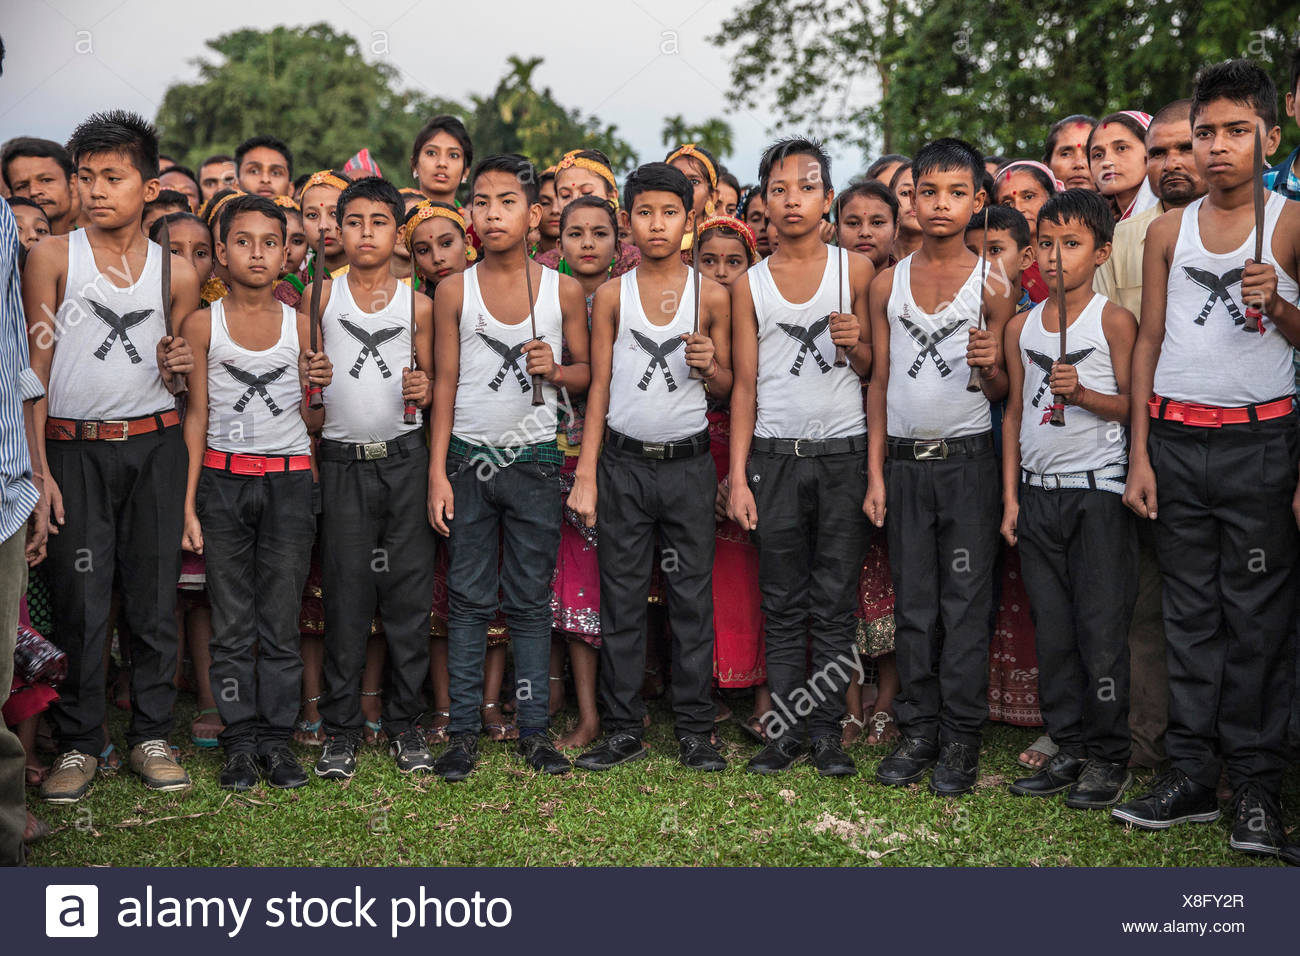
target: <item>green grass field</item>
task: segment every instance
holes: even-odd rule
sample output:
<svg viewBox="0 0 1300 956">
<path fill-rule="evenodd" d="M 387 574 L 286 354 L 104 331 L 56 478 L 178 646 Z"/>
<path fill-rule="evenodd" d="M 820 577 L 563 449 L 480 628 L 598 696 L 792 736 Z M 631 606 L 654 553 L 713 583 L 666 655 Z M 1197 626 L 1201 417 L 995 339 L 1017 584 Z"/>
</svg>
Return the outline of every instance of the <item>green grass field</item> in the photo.
<svg viewBox="0 0 1300 956">
<path fill-rule="evenodd" d="M 129 771 L 97 779 L 90 794 L 74 807 L 31 804 L 56 832 L 32 849 L 29 862 L 36 866 L 548 866 L 591 865 L 648 866 L 1208 866 L 1269 865 L 1229 850 L 1226 823 L 1186 826 L 1158 835 L 1114 825 L 1104 813 L 1067 810 L 1057 798 L 1040 800 L 1009 795 L 1005 783 L 1021 774 L 1015 756 L 1037 733 L 993 724 L 985 735 L 978 791 L 962 800 L 943 800 L 916 786 L 900 791 L 876 785 L 871 775 L 884 750 L 857 746 L 858 778 L 822 780 L 807 763 L 773 779 L 744 773 L 743 764 L 756 748 L 731 724 L 722 725 L 730 768 L 722 774 L 697 775 L 678 766 L 669 716 L 661 704 L 654 704 L 655 725 L 647 735 L 653 757 L 599 775 L 577 771 L 564 778 L 544 778 L 522 768 L 510 745 L 483 742 L 480 769 L 463 784 L 400 776 L 384 749 L 363 749 L 357 775 L 345 785 L 316 780 L 301 790 L 283 792 L 260 787 L 239 796 L 218 789 L 219 752 L 183 746 L 183 761 L 196 785 L 182 796 L 149 793 Z M 1300 806 L 1300 772 L 1292 768 L 1283 801 Z M 120 741 L 125 719 L 114 716 L 114 736 Z M 188 728 L 190 714 L 184 712 L 176 727 Z M 301 750 L 305 762 L 318 752 Z"/>
</svg>

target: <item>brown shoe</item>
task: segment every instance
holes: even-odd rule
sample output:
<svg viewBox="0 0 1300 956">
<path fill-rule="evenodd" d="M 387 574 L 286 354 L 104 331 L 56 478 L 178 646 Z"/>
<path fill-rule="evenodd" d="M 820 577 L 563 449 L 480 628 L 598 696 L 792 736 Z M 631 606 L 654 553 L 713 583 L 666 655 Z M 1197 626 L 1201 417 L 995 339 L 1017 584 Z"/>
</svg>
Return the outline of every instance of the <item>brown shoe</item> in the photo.
<svg viewBox="0 0 1300 956">
<path fill-rule="evenodd" d="M 162 791 L 176 791 L 189 789 L 191 785 L 190 779 L 174 758 L 170 748 L 164 739 L 145 741 L 134 746 L 129 753 L 129 764 L 131 771 L 139 775 L 147 788 Z"/>
<path fill-rule="evenodd" d="M 58 804 L 69 804 L 77 802 L 88 790 L 95 776 L 97 765 L 96 756 L 73 750 L 60 755 L 56 760 L 50 774 L 42 784 L 40 790 L 40 797 L 45 801 Z"/>
</svg>

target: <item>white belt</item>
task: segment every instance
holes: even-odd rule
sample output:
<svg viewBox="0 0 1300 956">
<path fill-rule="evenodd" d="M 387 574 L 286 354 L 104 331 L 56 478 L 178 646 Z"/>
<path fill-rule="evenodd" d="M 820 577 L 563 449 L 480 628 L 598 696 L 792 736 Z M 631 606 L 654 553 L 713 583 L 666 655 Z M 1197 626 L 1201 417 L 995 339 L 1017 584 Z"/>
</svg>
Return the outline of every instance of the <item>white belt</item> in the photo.
<svg viewBox="0 0 1300 956">
<path fill-rule="evenodd" d="M 1123 495 L 1128 467 L 1124 464 L 1117 464 L 1092 471 L 1055 474 L 1038 474 L 1022 469 L 1022 482 L 1030 486 L 1050 490 L 1100 490 Z"/>
</svg>

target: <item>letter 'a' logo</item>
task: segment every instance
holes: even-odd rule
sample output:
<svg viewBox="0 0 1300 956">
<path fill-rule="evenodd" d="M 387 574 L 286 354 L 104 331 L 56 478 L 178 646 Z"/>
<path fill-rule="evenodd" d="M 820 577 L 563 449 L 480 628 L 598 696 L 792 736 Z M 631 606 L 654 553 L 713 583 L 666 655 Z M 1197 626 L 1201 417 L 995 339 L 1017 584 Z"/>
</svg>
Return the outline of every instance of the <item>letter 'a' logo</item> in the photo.
<svg viewBox="0 0 1300 956">
<path fill-rule="evenodd" d="M 98 936 L 98 887 L 94 885 L 47 885 L 45 913 L 46 921 L 46 936 L 58 938 L 71 937 L 82 937 L 89 938 Z"/>
</svg>

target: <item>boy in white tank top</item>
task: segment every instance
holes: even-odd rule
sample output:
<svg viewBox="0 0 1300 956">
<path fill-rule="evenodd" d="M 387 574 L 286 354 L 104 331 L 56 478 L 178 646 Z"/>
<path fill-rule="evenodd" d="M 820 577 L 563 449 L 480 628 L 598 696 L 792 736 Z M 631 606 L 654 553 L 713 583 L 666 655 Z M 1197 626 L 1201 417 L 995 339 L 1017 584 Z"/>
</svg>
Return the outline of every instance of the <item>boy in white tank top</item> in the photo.
<svg viewBox="0 0 1300 956">
<path fill-rule="evenodd" d="M 561 533 L 556 404 L 561 394 L 586 391 L 589 379 L 586 297 L 578 281 L 533 263 L 527 256 L 527 234 L 541 219 L 536 172 L 526 158 L 512 154 L 488 157 L 477 165 L 470 182 L 472 226 L 484 245 L 485 259 L 465 273 L 442 279 L 434 296 L 434 383 L 428 514 L 434 529 L 448 539 L 450 741 L 433 766 L 448 781 L 465 779 L 477 765 L 487 627 L 499 607 L 505 612 L 514 654 L 520 734 L 517 754 L 536 770 L 557 775 L 572 768 L 547 737 L 551 627 L 550 589 Z M 571 364 L 559 365 L 563 346 L 569 349 Z"/>
<path fill-rule="evenodd" d="M 1036 235 L 1038 266 L 1053 293 L 1044 303 L 1011 319 L 1003 337 L 1010 385 L 1003 426 L 1003 538 L 1018 549 L 1035 630 L 1041 707 L 1048 734 L 1060 749 L 1039 772 L 1010 784 L 1012 793 L 1046 797 L 1068 789 L 1065 805 L 1079 810 L 1115 805 L 1130 784 L 1129 681 L 1128 631 L 1137 591 L 1137 538 L 1132 516 L 1121 500 L 1126 469 L 1129 363 L 1137 323 L 1132 313 L 1093 291 L 1095 269 L 1108 257 L 1114 225 L 1110 210 L 1095 191 L 1076 189 L 1053 195 L 1039 210 Z M 1054 396 L 1061 396 L 1064 425 L 1052 426 Z M 1061 352 L 1062 301 L 1057 289 L 1064 289 L 1065 355 Z M 1057 250 L 1062 262 L 1060 286 L 1057 277 Z"/>
<path fill-rule="evenodd" d="M 361 705 L 362 678 L 373 619 L 377 610 L 384 623 L 383 642 L 392 679 L 383 700 L 383 722 L 399 772 L 431 771 L 433 759 L 415 722 L 423 710 L 422 687 L 429 665 L 429 636 L 436 540 L 427 520 L 428 450 L 419 412 L 431 403 L 432 303 L 427 295 L 413 295 L 411 284 L 394 278 L 389 267 L 405 205 L 395 185 L 371 176 L 350 184 L 337 199 L 339 230 L 349 269 L 337 279 L 324 281 L 321 315 L 323 349 L 340 371 L 324 394 L 324 421 L 317 449 L 321 488 L 320 555 L 325 622 L 322 700 L 319 705 L 326 741 L 314 773 L 325 779 L 347 779 L 353 775 L 365 720 Z"/>
<path fill-rule="evenodd" d="M 75 803 L 92 784 L 98 755 L 106 754 L 104 647 L 116 571 L 121 567 L 122 611 L 132 639 L 132 717 L 127 733 L 131 768 L 152 789 L 179 790 L 191 785 L 184 771 L 171 759 L 166 739 L 172 726 L 177 645 L 174 600 L 179 571 L 184 492 L 185 452 L 172 388 L 193 368 L 193 354 L 182 336 L 167 337 L 166 309 L 179 318 L 198 306 L 198 278 L 184 257 L 170 255 L 171 288 L 164 290 L 162 263 L 166 252 L 139 232 L 143 207 L 159 191 L 157 134 L 146 120 L 129 112 L 95 114 L 76 128 L 69 142 L 85 226 L 65 236 L 49 236 L 30 251 L 23 276 L 23 302 L 29 325 L 31 363 L 48 397 L 35 408 L 38 444 L 51 518 L 48 564 L 60 647 L 68 654 L 69 674 L 51 711 L 60 756 L 40 792 L 43 799 L 59 803 Z"/>
<path fill-rule="evenodd" d="M 987 199 L 979 185 L 985 175 L 981 155 L 963 140 L 942 139 L 924 146 L 913 163 L 916 213 L 923 235 L 921 248 L 875 278 L 869 293 L 874 369 L 868 396 L 869 439 L 868 486 L 864 510 L 876 527 L 886 527 L 895 593 L 896 653 L 901 690 L 894 703 L 902 742 L 877 768 L 877 781 L 900 787 L 919 780 L 934 765 L 930 788 L 936 794 L 956 796 L 969 792 L 976 780 L 982 725 L 987 716 L 988 648 L 998 524 L 998 467 L 993 446 L 989 404 L 1004 397 L 1008 383 L 997 342 L 1016 305 L 1006 281 L 985 275 L 980 259 L 965 246 L 966 225 Z"/>
<path fill-rule="evenodd" d="M 679 251 L 693 223 L 691 184 L 683 172 L 662 162 L 641 166 L 626 179 L 622 217 L 642 257 L 637 268 L 597 289 L 592 309 L 592 381 L 586 412 L 586 429 L 569 504 L 591 526 L 599 522 L 601 646 L 600 696 L 605 737 L 576 759 L 580 769 L 603 770 L 647 755 L 642 739 L 645 707 L 640 691 L 645 671 L 647 612 L 655 543 L 674 558 L 661 564 L 673 641 L 673 704 L 680 762 L 692 770 L 723 770 L 727 763 L 710 741 L 714 715 L 711 693 L 714 637 L 712 579 L 715 538 L 712 517 L 717 485 L 706 420 L 708 396 L 726 397 L 730 391 L 730 299 L 725 289 L 684 264 Z"/>
<path fill-rule="evenodd" d="M 226 204 L 220 216 L 216 254 L 229 273 L 230 294 L 187 317 L 182 328 L 196 355 L 184 431 L 189 453 L 183 546 L 205 557 L 206 584 L 212 608 L 210 679 L 224 729 L 218 736 L 226 758 L 218 780 L 221 787 L 242 792 L 263 780 L 277 789 L 304 786 L 309 780 L 289 746 L 301 685 L 298 616 L 315 530 L 310 432 L 319 431 L 324 413 L 308 407 L 307 384 L 329 385 L 333 369 L 325 352 L 311 353 L 308 319 L 274 297 L 273 289 L 285 258 L 286 219 L 282 209 L 266 198 L 240 195 Z"/>
<path fill-rule="evenodd" d="M 1278 798 L 1286 759 L 1285 739 L 1296 668 L 1290 639 L 1294 628 L 1297 531 L 1291 505 L 1297 482 L 1298 443 L 1291 354 L 1300 341 L 1300 206 L 1276 194 L 1262 194 L 1262 231 L 1256 224 L 1255 137 L 1267 157 L 1278 145 L 1275 87 L 1267 73 L 1249 60 L 1236 60 L 1204 68 L 1195 81 L 1191 112 L 1194 160 L 1209 189 L 1206 197 L 1155 219 L 1148 231 L 1144 251 L 1142 319 L 1133 355 L 1131 458 L 1125 501 L 1141 518 L 1153 521 L 1163 579 L 1169 689 L 1167 751 L 1174 769 L 1155 781 L 1149 794 L 1113 809 L 1116 820 L 1152 829 L 1219 818 L 1216 788 L 1222 767 L 1233 790 L 1231 847 L 1244 852 L 1275 856 L 1285 841 Z M 1252 331 L 1251 306 L 1263 313 Z"/>
<path fill-rule="evenodd" d="M 813 762 L 823 776 L 855 775 L 857 766 L 842 748 L 839 723 L 850 678 L 862 675 L 855 648 L 857 588 L 869 539 L 862 511 L 866 426 L 860 380 L 870 372 L 872 348 L 866 322 L 866 289 L 875 271 L 865 256 L 825 245 L 819 233 L 832 201 L 829 158 L 818 142 L 798 138 L 778 141 L 765 154 L 759 169 L 768 215 L 779 237 L 778 251 L 752 268 L 733 285 L 730 517 L 751 534 L 759 552 L 759 585 L 765 622 L 766 662 L 774 709 L 759 716 L 769 742 L 747 764 L 748 771 L 767 774 L 785 770 L 805 754 L 805 734 L 811 739 Z M 812 673 L 805 665 L 809 638 L 812 644 Z"/>
</svg>

